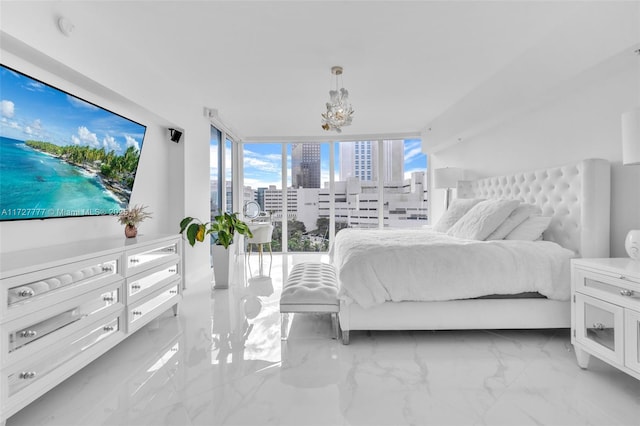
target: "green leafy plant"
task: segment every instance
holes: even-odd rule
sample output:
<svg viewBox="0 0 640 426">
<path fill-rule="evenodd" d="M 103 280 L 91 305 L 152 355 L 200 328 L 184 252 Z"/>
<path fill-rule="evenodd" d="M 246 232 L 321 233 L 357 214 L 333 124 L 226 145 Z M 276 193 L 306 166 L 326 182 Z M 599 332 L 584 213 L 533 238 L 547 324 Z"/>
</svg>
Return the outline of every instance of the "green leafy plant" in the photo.
<svg viewBox="0 0 640 426">
<path fill-rule="evenodd" d="M 206 236 L 211 234 L 216 245 L 221 245 L 227 248 L 232 244 L 235 233 L 245 235 L 249 237 L 253 236 L 247 224 L 238 218 L 236 213 L 229 213 L 225 212 L 215 217 L 213 222 L 202 223 L 199 219 L 191 217 L 186 217 L 180 221 L 180 233 L 186 236 L 188 241 L 191 246 L 195 245 L 196 241 L 203 242 Z"/>
</svg>

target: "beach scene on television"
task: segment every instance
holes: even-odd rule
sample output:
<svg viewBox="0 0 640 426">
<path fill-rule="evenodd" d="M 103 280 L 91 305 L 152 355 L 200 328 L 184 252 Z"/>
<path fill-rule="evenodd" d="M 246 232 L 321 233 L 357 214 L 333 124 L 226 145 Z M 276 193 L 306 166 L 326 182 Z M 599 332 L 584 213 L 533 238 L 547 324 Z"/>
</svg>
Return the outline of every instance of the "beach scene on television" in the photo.
<svg viewBox="0 0 640 426">
<path fill-rule="evenodd" d="M 0 71 L 0 220 L 42 219 L 56 217 L 116 215 L 128 205 L 136 174 L 146 127 L 133 121 L 2 65 Z"/>
</svg>

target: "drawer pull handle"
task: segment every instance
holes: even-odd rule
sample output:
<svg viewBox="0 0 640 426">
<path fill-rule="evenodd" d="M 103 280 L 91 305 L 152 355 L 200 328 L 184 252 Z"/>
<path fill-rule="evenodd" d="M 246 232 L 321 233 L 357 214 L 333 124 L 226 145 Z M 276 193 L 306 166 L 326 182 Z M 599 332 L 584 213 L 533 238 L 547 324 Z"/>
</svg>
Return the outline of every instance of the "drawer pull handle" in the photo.
<svg viewBox="0 0 640 426">
<path fill-rule="evenodd" d="M 132 311 L 132 313 L 135 317 L 136 315 L 138 316 L 144 314 L 140 311 Z"/>
<path fill-rule="evenodd" d="M 107 295 L 103 296 L 103 301 L 108 302 L 112 302 L 116 299 L 112 296 L 110 295 Z"/>
<path fill-rule="evenodd" d="M 176 294 L 178 293 L 177 290 L 170 290 L 169 293 L 172 294 Z"/>
<path fill-rule="evenodd" d="M 114 326 L 104 326 L 103 329 L 104 331 L 109 332 L 116 330 Z"/>
<path fill-rule="evenodd" d="M 623 289 L 619 291 L 622 296 L 632 297 L 634 295 L 634 291 L 626 289 Z"/>
<path fill-rule="evenodd" d="M 134 290 L 138 290 L 142 287 L 138 284 L 132 284 L 131 287 Z"/>
<path fill-rule="evenodd" d="M 172 273 L 176 273 L 176 269 L 169 269 L 168 272 Z"/>
<path fill-rule="evenodd" d="M 20 332 L 20 337 L 33 337 L 37 335 L 37 331 L 35 330 L 24 330 Z"/>
<path fill-rule="evenodd" d="M 619 279 L 624 280 L 628 279 L 627 278 L 626 276 L 622 275 L 620 275 Z"/>
<path fill-rule="evenodd" d="M 140 261 L 136 258 L 131 258 L 130 261 L 130 263 L 137 263 Z"/>
<path fill-rule="evenodd" d="M 28 288 L 18 292 L 18 295 L 22 297 L 31 297 L 35 295 L 35 293 L 32 289 Z"/>
<path fill-rule="evenodd" d="M 101 266 L 103 267 L 101 268 L 103 272 L 111 272 L 113 271 L 113 267 L 110 265 L 103 265 L 105 266 Z"/>
<path fill-rule="evenodd" d="M 34 379 L 37 373 L 34 371 L 23 371 L 25 372 L 21 372 L 19 376 L 22 379 Z"/>
<path fill-rule="evenodd" d="M 601 323 L 594 323 L 593 326 L 594 329 L 599 330 L 603 330 L 605 329 L 605 325 Z"/>
</svg>

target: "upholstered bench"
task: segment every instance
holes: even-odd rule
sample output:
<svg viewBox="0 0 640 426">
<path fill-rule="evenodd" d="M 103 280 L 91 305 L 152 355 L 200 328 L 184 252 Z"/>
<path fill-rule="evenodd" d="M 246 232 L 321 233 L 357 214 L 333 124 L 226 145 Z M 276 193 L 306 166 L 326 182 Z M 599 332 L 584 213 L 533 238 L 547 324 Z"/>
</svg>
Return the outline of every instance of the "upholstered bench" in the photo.
<svg viewBox="0 0 640 426">
<path fill-rule="evenodd" d="M 294 312 L 295 313 L 331 313 L 332 325 L 336 340 L 338 336 L 338 321 L 337 314 L 339 310 L 337 279 L 335 268 L 331 264 L 306 262 L 294 265 L 282 292 L 280 300 L 281 324 L 281 339 L 286 341 Z"/>
</svg>

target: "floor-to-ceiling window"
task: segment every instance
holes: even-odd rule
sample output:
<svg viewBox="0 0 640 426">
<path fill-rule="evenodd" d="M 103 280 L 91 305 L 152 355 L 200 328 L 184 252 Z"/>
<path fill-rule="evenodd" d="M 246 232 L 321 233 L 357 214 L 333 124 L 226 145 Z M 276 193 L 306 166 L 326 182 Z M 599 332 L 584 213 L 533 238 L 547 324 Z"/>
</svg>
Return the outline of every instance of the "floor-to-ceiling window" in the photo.
<svg viewBox="0 0 640 426">
<path fill-rule="evenodd" d="M 428 223 L 427 175 L 426 171 L 427 165 L 426 155 L 421 151 L 421 139 L 383 140 L 379 142 L 383 151 L 383 170 L 381 177 L 384 183 L 383 194 L 384 227 L 404 228 L 420 226 Z"/>
<path fill-rule="evenodd" d="M 283 169 L 282 144 L 278 143 L 242 143 L 243 161 L 243 193 L 242 206 L 251 201 L 256 201 L 259 205 L 263 215 L 257 218 L 258 221 L 266 221 L 272 223 L 275 228 L 273 234 L 272 251 L 282 251 L 282 219 L 284 214 L 283 209 L 282 173 Z"/>
<path fill-rule="evenodd" d="M 286 170 L 291 182 L 287 194 L 287 208 L 288 216 L 287 231 L 288 251 L 297 252 L 324 251 L 328 250 L 328 222 L 321 220 L 319 205 L 322 188 L 329 186 L 329 143 L 300 142 L 287 144 L 287 156 L 290 160 L 290 167 Z"/>
<path fill-rule="evenodd" d="M 243 169 L 243 189 L 242 204 L 256 200 L 265 214 L 262 220 L 268 220 L 274 224 L 273 245 L 274 251 L 326 251 L 334 234 L 347 227 L 364 228 L 399 227 L 413 227 L 428 223 L 427 172 L 427 158 L 421 151 L 421 139 L 369 140 L 323 142 L 242 143 Z"/>
<path fill-rule="evenodd" d="M 213 219 L 218 213 L 222 204 L 222 189 L 221 191 L 222 180 L 220 174 L 222 160 L 220 154 L 222 134 L 217 128 L 211 126 L 210 141 L 210 217 Z"/>
<path fill-rule="evenodd" d="M 233 183 L 234 179 L 234 143 L 233 138 L 224 131 L 212 125 L 210 129 L 210 220 L 212 221 L 222 212 L 234 212 L 236 207 L 234 204 L 234 187 Z"/>
<path fill-rule="evenodd" d="M 233 212 L 237 211 L 237 210 L 233 203 L 234 199 L 233 180 L 233 144 L 229 137 L 225 138 L 224 153 L 225 189 L 226 197 L 225 204 L 227 212 Z"/>
</svg>

